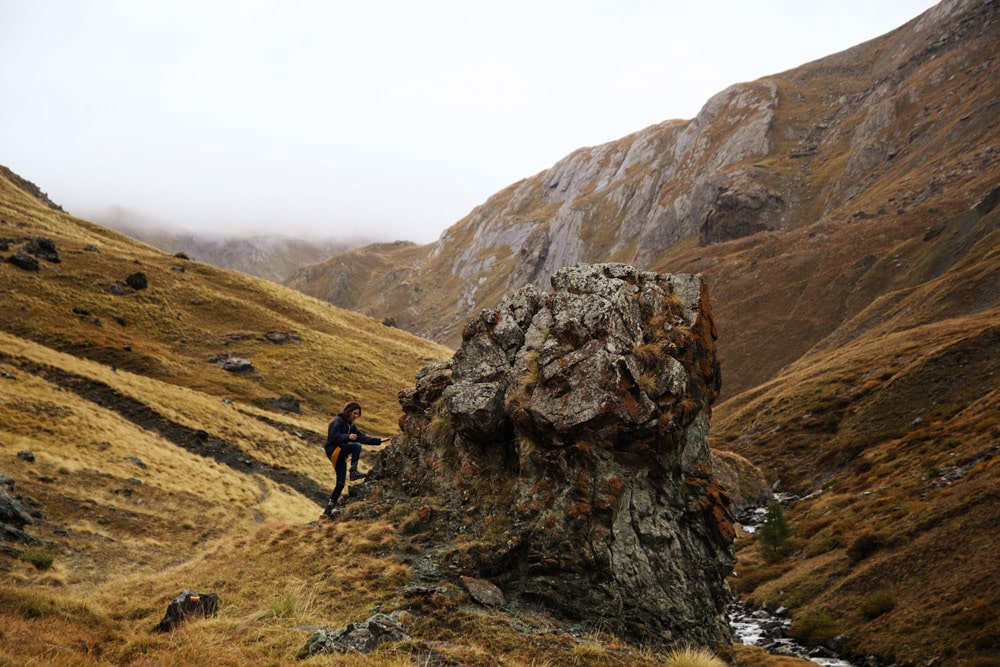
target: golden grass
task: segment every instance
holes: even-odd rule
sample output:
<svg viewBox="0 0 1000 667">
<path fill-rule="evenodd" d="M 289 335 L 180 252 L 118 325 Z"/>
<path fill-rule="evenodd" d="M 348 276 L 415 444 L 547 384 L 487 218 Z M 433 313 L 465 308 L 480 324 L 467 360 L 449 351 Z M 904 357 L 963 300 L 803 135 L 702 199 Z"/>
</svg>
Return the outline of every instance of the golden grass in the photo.
<svg viewBox="0 0 1000 667">
<path fill-rule="evenodd" d="M 687 648 L 675 649 L 668 654 L 666 664 L 667 667 L 725 667 L 727 663 L 710 651 L 703 649 L 688 647 Z"/>
<path fill-rule="evenodd" d="M 449 350 L 267 282 L 168 256 L 96 225 L 54 212 L 0 178 L 0 237 L 40 235 L 55 239 L 64 261 L 31 275 L 0 263 L 0 297 L 9 316 L 0 319 L 0 369 L 16 377 L 0 381 L 0 467 L 46 516 L 37 526 L 52 566 L 40 569 L 29 560 L 0 559 L 0 664 L 203 664 L 209 654 L 213 664 L 410 664 L 422 642 L 438 641 L 437 653 L 464 665 L 663 664 L 666 657 L 643 653 L 601 636 L 571 637 L 543 619 L 532 632 L 514 631 L 507 615 L 480 613 L 453 587 L 404 623 L 418 639 L 382 649 L 374 657 L 322 656 L 298 663 L 293 659 L 310 625 L 332 627 L 365 618 L 374 606 L 402 608 L 399 591 L 409 580 L 404 540 L 386 520 L 361 520 L 353 510 L 347 523 L 309 525 L 319 510 L 312 501 L 264 476 L 198 456 L 124 417 L 123 409 L 82 398 L 48 367 L 107 387 L 177 426 L 205 430 L 247 456 L 329 486 L 333 474 L 318 448 L 327 420 L 350 398 L 365 405 L 363 428 L 381 435 L 396 430 L 396 393 L 424 361 L 450 356 Z M 980 353 L 997 327 L 997 311 L 968 308 L 995 276 L 996 231 L 968 253 L 964 268 L 920 284 L 947 262 L 920 237 L 927 224 L 958 211 L 957 196 L 927 217 L 932 200 L 884 224 L 825 225 L 822 236 L 770 233 L 702 249 L 691 235 L 650 268 L 699 271 L 706 267 L 722 335 L 719 348 L 732 398 L 716 407 L 715 439 L 765 467 L 770 481 L 821 494 L 788 508 L 793 531 L 789 559 L 766 565 L 754 537 L 739 538 L 740 591 L 765 604 L 793 603 L 801 616 L 827 613 L 864 648 L 892 652 L 902 662 L 996 649 L 1000 635 L 996 587 L 976 585 L 999 577 L 989 540 L 996 518 L 997 458 L 985 455 L 1000 437 L 1000 398 Z M 801 183 L 799 225 L 878 206 L 881 197 L 919 190 L 900 156 L 844 209 L 834 208 L 848 154 L 830 146 Z M 793 175 L 803 162 L 787 160 L 813 101 L 829 95 L 831 76 L 823 74 L 782 84 L 774 154 L 759 162 L 776 178 Z M 219 591 L 224 603 L 219 618 L 186 625 L 168 637 L 148 633 L 181 587 Z M 469 287 L 443 252 L 425 268 L 442 283 L 441 294 L 422 296 L 423 316 L 456 329 L 453 306 Z M 581 202 L 595 247 L 609 246 L 621 211 L 593 191 Z M 496 259 L 476 298 L 498 298 L 514 258 L 504 250 L 491 259 L 484 251 L 478 260 Z M 951 188 L 984 191 L 993 172 L 949 161 L 936 169 L 971 174 Z M 250 358 L 257 372 L 242 377 L 224 373 L 207 360 L 224 352 Z M 150 289 L 113 297 L 106 286 L 140 269 L 150 277 Z M 561 203 L 540 197 L 519 213 L 525 222 L 549 219 Z M 739 665 L 784 665 L 791 661 L 737 646 Z M 287 392 L 302 400 L 303 415 L 278 414 L 266 401 Z M 513 186 L 465 221 L 477 221 L 512 202 Z M 892 610 L 861 614 L 873 590 L 893 599 Z M 413 307 L 414 291 L 403 288 L 383 298 L 403 312 Z M 847 550 L 867 533 L 877 537 L 877 548 L 857 559 Z M 397 269 L 395 258 L 421 259 L 417 248 L 381 252 L 383 264 Z M 290 332 L 302 340 L 280 347 L 261 339 L 270 329 Z M 878 259 L 862 278 L 848 268 L 867 253 Z M 469 240 L 475 225 L 465 223 L 448 232 Z M 925 645 L 898 650 L 909 636 L 920 636 Z M 34 464 L 15 457 L 20 450 L 35 451 Z M 825 255 L 809 254 L 822 241 Z"/>
</svg>

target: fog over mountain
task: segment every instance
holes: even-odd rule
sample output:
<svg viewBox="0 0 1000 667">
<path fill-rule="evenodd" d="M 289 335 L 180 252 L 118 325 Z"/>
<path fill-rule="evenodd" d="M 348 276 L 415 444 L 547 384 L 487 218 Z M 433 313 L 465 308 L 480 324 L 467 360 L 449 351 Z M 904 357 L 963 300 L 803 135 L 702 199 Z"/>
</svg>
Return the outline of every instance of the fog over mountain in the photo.
<svg viewBox="0 0 1000 667">
<path fill-rule="evenodd" d="M 497 190 L 539 171 L 578 147 L 598 145 L 670 118 L 692 118 L 706 99 L 734 82 L 756 79 L 870 39 L 920 14 L 933 0 L 842 0 L 833 4 L 789 1 L 666 3 L 626 0 L 615 3 L 510 1 L 501 3 L 409 2 L 386 0 L 359 3 L 307 0 L 286 4 L 248 0 L 235 5 L 225 1 L 108 3 L 95 0 L 46 0 L 42 2 L 5 2 L 0 10 L 0 88 L 7 102 L 0 113 L 0 152 L 6 165 L 39 183 L 71 213 L 85 217 L 113 205 L 168 221 L 195 233 L 260 234 L 430 242 Z"/>
</svg>

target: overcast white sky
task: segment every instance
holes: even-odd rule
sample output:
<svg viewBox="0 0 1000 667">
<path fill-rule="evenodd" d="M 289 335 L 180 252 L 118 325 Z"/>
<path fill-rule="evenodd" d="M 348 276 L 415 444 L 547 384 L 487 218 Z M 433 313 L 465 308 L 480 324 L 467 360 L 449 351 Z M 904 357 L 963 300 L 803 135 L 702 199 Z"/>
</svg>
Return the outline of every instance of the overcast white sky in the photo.
<svg viewBox="0 0 1000 667">
<path fill-rule="evenodd" d="M 937 3 L 930 0 L 730 0 L 598 0 L 376 0 L 324 1 L 0 0 L 0 162 L 36 184 L 72 214 L 86 216 L 115 205 L 195 230 L 246 231 L 429 242 L 496 191 L 547 168 L 576 148 L 600 144 L 668 119 L 694 117 L 706 99 L 732 84 L 780 72 L 889 32 Z"/>
</svg>

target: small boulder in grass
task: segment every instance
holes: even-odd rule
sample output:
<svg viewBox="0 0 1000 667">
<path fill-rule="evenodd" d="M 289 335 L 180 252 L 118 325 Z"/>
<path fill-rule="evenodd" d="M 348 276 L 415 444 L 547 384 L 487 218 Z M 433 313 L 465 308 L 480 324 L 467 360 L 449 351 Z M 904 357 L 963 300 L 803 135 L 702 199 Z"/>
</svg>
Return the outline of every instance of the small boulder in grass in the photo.
<svg viewBox="0 0 1000 667">
<path fill-rule="evenodd" d="M 309 638 L 297 657 L 302 660 L 315 655 L 335 653 L 370 653 L 383 643 L 388 642 L 404 641 L 410 638 L 398 621 L 401 612 L 394 612 L 388 615 L 379 613 L 362 622 L 349 624 L 345 627 L 334 631 L 316 630 Z"/>
<path fill-rule="evenodd" d="M 498 587 L 488 581 L 466 576 L 462 576 L 461 581 L 473 600 L 486 607 L 498 608 L 502 608 L 506 607 L 506 601 L 502 592 Z"/>
<path fill-rule="evenodd" d="M 170 632 L 183 620 L 193 617 L 197 618 L 216 617 L 218 612 L 218 595 L 214 593 L 208 594 L 199 594 L 185 588 L 176 596 L 169 605 L 163 619 L 153 628 L 153 632 Z"/>
</svg>

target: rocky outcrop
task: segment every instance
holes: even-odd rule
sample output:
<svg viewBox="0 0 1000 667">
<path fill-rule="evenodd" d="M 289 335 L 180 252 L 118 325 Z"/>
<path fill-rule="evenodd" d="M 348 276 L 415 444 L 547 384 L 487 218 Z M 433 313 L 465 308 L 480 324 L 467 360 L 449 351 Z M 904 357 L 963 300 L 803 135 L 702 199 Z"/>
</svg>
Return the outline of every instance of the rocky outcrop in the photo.
<svg viewBox="0 0 1000 667">
<path fill-rule="evenodd" d="M 41 267 L 38 259 L 43 259 L 54 264 L 62 263 L 55 243 L 50 239 L 39 237 L 29 237 L 22 239 L 10 239 L 4 238 L 0 239 L 0 250 L 5 251 L 11 250 L 11 244 L 21 244 L 22 247 L 4 260 L 20 268 L 29 271 L 39 271 Z M 4 168 L 0 167 L 1 174 Z"/>
<path fill-rule="evenodd" d="M 694 216 L 699 222 L 699 241 L 703 245 L 737 239 L 776 228 L 780 222 L 783 200 L 780 194 L 769 188 L 753 175 L 760 170 L 752 169 L 707 180 L 696 187 L 694 200 L 699 204 Z"/>
<path fill-rule="evenodd" d="M 410 638 L 398 621 L 399 615 L 376 614 L 365 621 L 358 623 L 352 623 L 335 631 L 317 630 L 311 635 L 297 657 L 303 660 L 315 655 L 334 653 L 370 653 L 385 642 L 399 642 Z"/>
<path fill-rule="evenodd" d="M 0 165 L 0 175 L 8 180 L 13 184 L 46 206 L 57 211 L 63 211 L 62 207 L 52 201 L 36 184 L 21 177 L 5 166 Z"/>
<path fill-rule="evenodd" d="M 424 498 L 424 521 L 439 515 L 451 531 L 462 530 L 467 545 L 441 554 L 441 568 L 494 581 L 509 601 L 543 604 L 552 613 L 658 645 L 692 644 L 728 647 L 731 636 L 724 612 L 730 597 L 725 580 L 733 566 L 731 521 L 728 496 L 713 478 L 707 441 L 711 405 L 722 385 L 715 353 L 716 333 L 704 285 L 698 276 L 644 273 L 622 263 L 575 266 L 555 273 L 549 294 L 528 285 L 505 299 L 498 308 L 484 311 L 465 327 L 462 345 L 450 361 L 429 366 L 418 374 L 416 387 L 401 392 L 403 441 L 383 451 L 374 471 L 382 500 Z"/>
<path fill-rule="evenodd" d="M 29 513 L 18 501 L 4 490 L 3 486 L 13 487 L 13 479 L 0 473 L 0 552 L 16 557 L 20 554 L 17 548 L 8 544 L 10 542 L 31 545 L 39 543 L 40 541 L 23 530 L 26 525 L 33 525 L 34 521 Z"/>
</svg>

